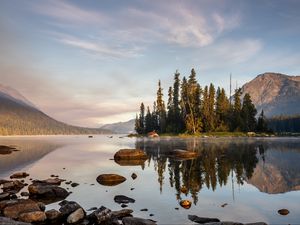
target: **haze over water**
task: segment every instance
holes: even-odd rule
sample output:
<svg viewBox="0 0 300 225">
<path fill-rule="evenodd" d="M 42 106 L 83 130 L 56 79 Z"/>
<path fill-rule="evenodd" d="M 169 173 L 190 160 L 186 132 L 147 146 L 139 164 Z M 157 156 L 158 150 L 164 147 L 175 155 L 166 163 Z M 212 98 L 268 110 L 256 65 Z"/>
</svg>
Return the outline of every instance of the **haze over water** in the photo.
<svg viewBox="0 0 300 225">
<path fill-rule="evenodd" d="M 61 185 L 73 192 L 67 199 L 76 201 L 86 209 L 103 205 L 113 210 L 121 209 L 120 205 L 114 202 L 113 197 L 120 194 L 133 198 L 137 201 L 127 207 L 134 210 L 133 215 L 156 220 L 160 224 L 191 224 L 187 217 L 190 214 L 206 217 L 216 217 L 224 221 L 234 221 L 245 222 L 262 221 L 272 224 L 278 224 L 299 223 L 300 219 L 299 191 L 300 187 L 299 163 L 300 159 L 300 140 L 296 138 L 211 138 L 207 139 L 197 138 L 163 138 L 157 139 L 120 137 L 115 135 L 111 138 L 99 135 L 92 138 L 85 136 L 48 136 L 20 137 L 0 137 L 1 144 L 16 146 L 20 151 L 5 155 L 0 155 L 0 178 L 6 178 L 14 172 L 19 171 L 27 171 L 32 179 L 45 179 L 54 174 L 61 178 L 81 184 L 74 188 L 65 184 Z M 139 148 L 145 150 L 149 158 L 143 165 L 131 166 L 118 165 L 112 158 L 115 152 L 123 148 Z M 112 187 L 103 186 L 97 183 L 96 178 L 103 173 L 116 173 L 128 178 L 125 182 L 119 185 Z M 194 150 L 199 153 L 199 157 L 192 160 L 179 161 L 170 156 L 170 152 L 176 148 Z M 193 201 L 192 207 L 188 210 L 181 207 L 178 202 L 184 198 Z M 277 210 L 282 208 L 289 208 L 290 214 L 286 216 L 278 215 Z M 57 202 L 47 205 L 47 209 L 58 208 Z M 187 187 L 188 193 L 184 195 L 180 190 L 182 186 Z M 133 172 L 137 174 L 137 179 L 133 180 L 130 176 Z M 144 208 L 148 208 L 147 213 L 139 210 Z M 221 207 L 225 202 L 229 205 Z M 148 216 L 153 213 L 153 217 Z"/>
</svg>

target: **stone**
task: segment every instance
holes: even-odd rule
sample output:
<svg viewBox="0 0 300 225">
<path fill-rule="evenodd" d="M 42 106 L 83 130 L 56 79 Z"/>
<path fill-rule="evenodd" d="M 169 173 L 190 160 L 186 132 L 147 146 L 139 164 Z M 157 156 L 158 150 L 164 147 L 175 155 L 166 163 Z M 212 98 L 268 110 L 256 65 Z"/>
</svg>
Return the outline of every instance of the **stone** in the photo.
<svg viewBox="0 0 300 225">
<path fill-rule="evenodd" d="M 25 185 L 21 182 L 18 180 L 12 180 L 14 181 L 7 182 L 2 185 L 2 189 L 6 192 L 14 193 L 18 193 Z"/>
<path fill-rule="evenodd" d="M 97 207 L 91 207 L 91 208 L 86 211 L 92 211 L 97 210 Z"/>
<path fill-rule="evenodd" d="M 111 213 L 112 216 L 117 218 L 119 219 L 124 217 L 131 216 L 131 213 L 133 213 L 133 210 L 129 209 L 121 209 L 123 210 L 113 211 Z"/>
<path fill-rule="evenodd" d="M 27 223 L 19 221 L 16 221 L 10 218 L 5 217 L 1 217 L 0 215 L 0 225 L 31 225 L 31 223 Z"/>
<path fill-rule="evenodd" d="M 42 222 L 46 220 L 46 214 L 44 212 L 40 211 L 31 211 L 33 212 L 28 212 L 22 213 L 20 214 L 18 219 L 21 221 L 31 223 Z"/>
<path fill-rule="evenodd" d="M 10 182 L 12 181 L 1 179 L 0 180 L 0 185 Z"/>
<path fill-rule="evenodd" d="M 134 173 L 132 173 L 131 177 L 134 181 L 137 177 L 138 176 Z"/>
<path fill-rule="evenodd" d="M 223 207 L 223 208 L 229 204 L 227 203 L 225 203 L 220 206 Z"/>
<path fill-rule="evenodd" d="M 146 208 L 142 209 L 139 211 L 148 211 L 148 209 Z"/>
<path fill-rule="evenodd" d="M 156 222 L 152 221 L 153 220 L 146 219 L 135 217 L 125 217 L 122 219 L 122 223 L 125 225 L 156 225 Z"/>
<path fill-rule="evenodd" d="M 202 223 L 220 222 L 220 220 L 216 218 L 209 218 L 203 217 L 199 217 L 195 215 L 188 215 L 188 219 L 192 221 L 192 222 L 204 224 Z"/>
<path fill-rule="evenodd" d="M 126 178 L 120 175 L 116 174 L 102 174 L 98 176 L 97 179 L 96 179 L 99 184 L 106 186 L 114 186 L 124 182 L 125 180 L 126 182 Z"/>
<path fill-rule="evenodd" d="M 126 204 L 130 203 L 134 203 L 135 201 L 134 199 L 123 195 L 117 195 L 114 197 L 114 201 L 119 204 L 123 204 L 122 203 Z"/>
<path fill-rule="evenodd" d="M 111 210 L 103 206 L 100 207 L 100 208 L 96 210 L 92 213 L 89 216 L 88 214 L 88 219 L 91 221 L 93 221 L 97 223 L 97 224 L 106 223 L 106 222 L 111 220 L 112 218 Z"/>
<path fill-rule="evenodd" d="M 38 205 L 41 211 L 45 211 L 46 207 L 44 203 L 42 202 L 37 202 Z"/>
<path fill-rule="evenodd" d="M 123 203 L 122 205 L 121 203 L 121 207 L 124 208 L 128 207 L 128 205 Z"/>
<path fill-rule="evenodd" d="M 133 159 L 147 159 L 148 157 L 145 153 L 145 152 L 139 149 L 122 149 L 115 153 L 114 158 L 115 160 L 122 159 L 132 160 Z"/>
<path fill-rule="evenodd" d="M 28 197 L 29 195 L 29 193 L 27 192 L 21 192 L 20 195 L 24 197 Z"/>
<path fill-rule="evenodd" d="M 2 192 L 4 193 L 0 193 L 0 202 L 2 200 L 6 200 L 10 199 L 10 193 L 8 193 Z"/>
<path fill-rule="evenodd" d="M 285 215 L 284 216 L 289 214 L 289 210 L 287 209 L 280 209 L 279 211 L 278 209 L 278 213 L 281 215 Z"/>
<path fill-rule="evenodd" d="M 37 199 L 45 201 L 43 202 L 51 203 L 64 199 L 69 195 L 69 192 L 63 188 L 56 185 L 41 183 L 34 183 L 28 186 L 28 190 L 30 194 L 30 198 Z"/>
<path fill-rule="evenodd" d="M 198 153 L 193 151 L 184 150 L 178 149 L 176 149 L 172 151 L 174 157 L 180 159 L 193 159 L 198 157 Z"/>
<path fill-rule="evenodd" d="M 182 200 L 181 199 L 180 204 L 183 208 L 188 209 L 190 208 L 192 204 L 191 201 L 187 200 Z"/>
<path fill-rule="evenodd" d="M 76 187 L 80 184 L 77 183 L 73 183 L 72 182 L 71 187 Z"/>
<path fill-rule="evenodd" d="M 29 199 L 19 199 L 17 200 L 13 200 L 7 201 L 4 207 L 3 208 L 3 215 L 6 217 L 8 217 L 13 219 L 17 219 L 21 213 L 33 211 L 40 211 L 40 209 L 37 203 L 36 202 Z"/>
<path fill-rule="evenodd" d="M 60 203 L 61 206 L 59 210 L 61 212 L 62 216 L 67 216 L 76 211 L 77 209 L 82 208 L 77 202 L 73 201 L 64 201 Z"/>
<path fill-rule="evenodd" d="M 76 223 L 82 220 L 83 218 L 84 220 L 85 214 L 85 213 L 83 209 L 81 208 L 79 208 L 76 210 L 67 217 L 67 223 L 72 224 Z"/>
<path fill-rule="evenodd" d="M 45 213 L 48 220 L 58 220 L 61 216 L 61 212 L 58 211 L 54 209 L 52 209 L 45 212 Z"/>
<path fill-rule="evenodd" d="M 8 146 L 2 145 L 0 145 L 0 155 L 3 155 L 10 154 L 14 151 L 16 151 L 16 148 Z"/>
<path fill-rule="evenodd" d="M 65 181 L 64 179 L 60 179 L 56 177 L 57 178 L 49 178 L 45 180 L 35 180 L 31 183 L 35 184 L 48 185 L 46 184 L 51 185 L 58 185 L 58 186 L 62 184 L 60 183 Z"/>
<path fill-rule="evenodd" d="M 29 174 L 25 172 L 18 172 L 13 174 L 9 177 L 12 179 L 16 179 L 27 178 L 25 177 L 29 176 Z"/>
</svg>

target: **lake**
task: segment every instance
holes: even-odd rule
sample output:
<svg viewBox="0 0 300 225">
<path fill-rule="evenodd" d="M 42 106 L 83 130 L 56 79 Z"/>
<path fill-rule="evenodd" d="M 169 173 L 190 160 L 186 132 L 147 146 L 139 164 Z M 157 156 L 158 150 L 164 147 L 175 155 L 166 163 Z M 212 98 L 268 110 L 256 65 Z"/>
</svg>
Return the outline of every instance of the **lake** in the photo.
<svg viewBox="0 0 300 225">
<path fill-rule="evenodd" d="M 0 137 L 0 145 L 8 145 L 15 146 L 19 151 L 14 151 L 10 154 L 0 154 L 0 179 L 8 178 L 13 172 L 24 171 L 28 172 L 31 176 L 25 179 L 29 182 L 29 178 L 38 179 L 47 179 L 53 174 L 61 178 L 81 184 L 74 188 L 66 184 L 61 185 L 73 192 L 67 199 L 76 201 L 87 210 L 92 207 L 105 206 L 113 210 L 121 209 L 120 205 L 113 201 L 115 195 L 124 195 L 136 199 L 135 203 L 131 203 L 128 207 L 134 210 L 134 216 L 156 220 L 160 224 L 193 224 L 186 217 L 190 214 L 206 217 L 215 217 L 227 221 L 249 222 L 262 221 L 272 224 L 279 224 L 300 223 L 300 138 L 189 138 L 165 137 L 156 139 L 140 138 L 129 138 L 122 135 L 115 135 L 111 138 L 104 135 L 97 135 L 92 138 L 85 136 L 43 136 L 21 137 Z M 124 148 L 138 148 L 144 150 L 149 157 L 142 165 L 133 165 L 119 164 L 112 160 L 115 152 Z M 97 176 L 104 173 L 116 173 L 128 178 L 125 182 L 113 187 L 102 186 L 96 182 Z M 186 149 L 198 152 L 198 158 L 187 160 L 179 160 L 171 156 L 173 149 Z M 185 198 L 193 203 L 190 209 L 182 208 L 178 203 Z M 278 215 L 277 210 L 285 207 L 291 212 L 286 216 Z M 47 209 L 58 208 L 58 203 L 47 204 Z M 131 177 L 131 173 L 136 173 L 137 177 L 134 181 Z M 145 207 L 149 211 L 139 211 Z"/>
</svg>

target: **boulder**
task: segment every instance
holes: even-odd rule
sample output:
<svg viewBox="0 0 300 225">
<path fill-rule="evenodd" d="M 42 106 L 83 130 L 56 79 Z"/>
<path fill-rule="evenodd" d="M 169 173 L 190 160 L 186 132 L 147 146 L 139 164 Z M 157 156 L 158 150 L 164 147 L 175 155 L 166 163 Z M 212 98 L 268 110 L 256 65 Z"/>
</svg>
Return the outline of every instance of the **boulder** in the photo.
<svg viewBox="0 0 300 225">
<path fill-rule="evenodd" d="M 58 204 L 61 206 L 59 210 L 61 212 L 62 216 L 67 216 L 76 211 L 77 209 L 82 208 L 77 202 L 73 201 L 67 201 L 65 200 Z"/>
<path fill-rule="evenodd" d="M 119 219 L 123 219 L 121 218 L 126 217 L 131 216 L 131 213 L 133 213 L 133 210 L 129 209 L 121 209 L 123 210 L 116 211 L 112 211 L 111 214 L 112 216 L 117 218 Z"/>
<path fill-rule="evenodd" d="M 134 203 L 135 201 L 134 199 L 123 195 L 117 195 L 114 197 L 114 201 L 119 204 L 123 204 L 122 203 L 126 204 L 130 203 Z"/>
<path fill-rule="evenodd" d="M 60 179 L 56 177 L 57 178 L 50 178 L 43 180 L 33 180 L 32 183 L 36 185 L 40 184 L 41 185 L 57 185 L 57 186 L 61 185 L 61 182 L 65 181 L 64 179 Z"/>
<path fill-rule="evenodd" d="M 116 160 L 123 160 L 128 159 L 126 160 L 142 159 L 146 159 L 148 158 L 144 151 L 143 151 L 139 149 L 122 149 L 115 153 L 114 158 Z"/>
<path fill-rule="evenodd" d="M 111 210 L 103 206 L 101 206 L 101 207 L 93 212 L 89 215 L 88 214 L 88 219 L 91 221 L 95 222 L 97 224 L 106 223 L 112 219 L 112 217 Z"/>
<path fill-rule="evenodd" d="M 20 214 L 18 219 L 21 221 L 31 223 L 42 222 L 46 220 L 46 214 L 44 212 L 40 211 L 31 211 L 33 212 L 28 212 L 22 213 Z"/>
<path fill-rule="evenodd" d="M 2 185 L 2 189 L 6 192 L 13 193 L 17 193 L 26 185 L 22 183 L 22 182 L 18 180 L 13 180 L 15 181 L 10 181 L 5 183 Z"/>
<path fill-rule="evenodd" d="M 82 208 L 78 208 L 78 209 L 71 213 L 67 218 L 67 223 L 72 224 L 76 223 L 84 219 L 85 215 L 85 213 L 83 209 Z"/>
<path fill-rule="evenodd" d="M 138 176 L 134 173 L 132 173 L 131 177 L 134 181 L 137 177 Z"/>
<path fill-rule="evenodd" d="M 29 184 L 28 190 L 30 194 L 30 198 L 34 199 L 38 199 L 44 202 L 48 203 L 52 203 L 66 198 L 69 194 L 69 192 L 63 188 L 56 185 L 49 184 L 43 183 L 34 183 L 30 185 Z"/>
<path fill-rule="evenodd" d="M 58 220 L 61 216 L 61 212 L 58 211 L 54 209 L 52 209 L 45 212 L 45 213 L 48 220 Z"/>
<path fill-rule="evenodd" d="M 25 177 L 29 176 L 29 174 L 25 172 L 18 172 L 13 174 L 9 177 L 12 179 L 16 179 L 27 178 Z"/>
<path fill-rule="evenodd" d="M 288 215 L 289 214 L 289 210 L 287 209 L 282 209 L 278 210 L 278 213 L 281 215 Z"/>
<path fill-rule="evenodd" d="M 27 223 L 13 220 L 13 219 L 5 217 L 0 217 L 0 225 L 31 225 L 31 223 Z"/>
<path fill-rule="evenodd" d="M 2 200 L 6 200 L 10 199 L 10 193 L 8 193 L 2 192 L 4 193 L 0 193 L 0 202 Z"/>
<path fill-rule="evenodd" d="M 204 224 L 202 223 L 220 222 L 220 220 L 216 218 L 209 218 L 203 217 L 199 217 L 195 215 L 188 215 L 188 219 L 192 221 L 192 222 Z"/>
<path fill-rule="evenodd" d="M 115 163 L 116 163 L 121 166 L 142 166 L 144 165 L 146 160 L 148 159 L 145 158 L 143 159 L 114 159 Z"/>
<path fill-rule="evenodd" d="M 0 155 L 3 155 L 10 154 L 14 151 L 16 151 L 16 148 L 3 145 L 0 145 Z"/>
<path fill-rule="evenodd" d="M 152 221 L 153 220 L 146 219 L 135 217 L 125 217 L 122 219 L 122 223 L 125 225 L 156 225 L 156 222 Z"/>
<path fill-rule="evenodd" d="M 96 179 L 99 184 L 107 186 L 114 186 L 124 182 L 125 180 L 126 182 L 126 178 L 120 175 L 116 174 L 102 174 L 98 176 L 97 179 Z"/>
</svg>

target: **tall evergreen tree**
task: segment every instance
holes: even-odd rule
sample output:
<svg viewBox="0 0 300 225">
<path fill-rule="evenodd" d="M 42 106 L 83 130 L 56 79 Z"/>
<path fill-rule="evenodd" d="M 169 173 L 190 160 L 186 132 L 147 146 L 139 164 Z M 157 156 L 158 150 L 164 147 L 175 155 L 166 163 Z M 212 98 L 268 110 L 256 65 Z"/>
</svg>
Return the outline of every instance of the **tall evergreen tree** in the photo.
<svg viewBox="0 0 300 225">
<path fill-rule="evenodd" d="M 213 84 L 211 83 L 209 87 L 208 102 L 209 117 L 208 118 L 209 131 L 213 131 L 215 128 L 216 119 L 215 112 L 215 88 Z"/>
<path fill-rule="evenodd" d="M 159 131 L 160 133 L 164 133 L 166 130 L 166 115 L 165 104 L 163 98 L 163 88 L 162 90 L 160 79 L 158 83 L 157 98 L 156 102 L 157 106 L 157 111 L 159 126 Z"/>
<path fill-rule="evenodd" d="M 203 96 L 202 109 L 202 113 L 203 127 L 205 132 L 208 132 L 210 128 L 209 123 L 210 112 L 209 111 L 209 99 L 208 86 L 206 86 L 204 87 Z"/>
<path fill-rule="evenodd" d="M 183 128 L 183 121 L 181 115 L 179 98 L 180 80 L 179 75 L 180 77 L 180 73 L 177 70 L 174 75 L 173 94 L 173 115 L 174 119 L 173 124 L 173 132 L 175 133 L 179 133 Z"/>
<path fill-rule="evenodd" d="M 241 89 L 239 88 L 235 90 L 234 97 L 233 113 L 233 117 L 231 118 L 232 128 L 233 131 L 237 131 L 241 130 L 242 126 L 241 109 Z"/>
<path fill-rule="evenodd" d="M 142 102 L 140 106 L 140 111 L 139 118 L 136 120 L 136 124 L 137 123 L 135 127 L 136 127 L 136 132 L 139 134 L 144 134 L 145 132 L 145 108 L 143 102 Z"/>
<path fill-rule="evenodd" d="M 149 106 L 147 108 L 147 112 L 145 118 L 145 131 L 146 133 L 150 132 L 154 130 L 153 127 L 152 117 Z"/>
<path fill-rule="evenodd" d="M 264 111 L 262 110 L 258 118 L 257 127 L 257 131 L 260 132 L 266 132 L 268 131 L 268 127 L 266 119 L 264 113 Z"/>
<path fill-rule="evenodd" d="M 220 89 L 220 87 L 218 87 L 216 95 L 216 116 L 217 130 L 220 131 L 227 131 L 229 128 L 228 123 L 228 119 L 230 107 L 229 99 L 226 96 L 226 94 L 224 88 Z"/>
<path fill-rule="evenodd" d="M 242 125 L 242 130 L 246 132 L 253 131 L 255 131 L 256 127 L 256 119 L 255 117 L 257 113 L 257 111 L 253 103 L 252 102 L 250 95 L 247 93 L 246 93 L 243 98 L 243 102 L 241 111 Z"/>
<path fill-rule="evenodd" d="M 174 112 L 173 95 L 173 91 L 172 87 L 169 87 L 168 94 L 167 112 L 167 124 L 166 126 L 167 132 L 173 132 L 174 128 Z"/>
</svg>

